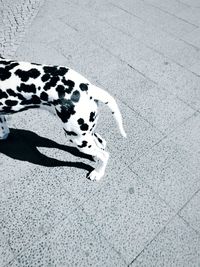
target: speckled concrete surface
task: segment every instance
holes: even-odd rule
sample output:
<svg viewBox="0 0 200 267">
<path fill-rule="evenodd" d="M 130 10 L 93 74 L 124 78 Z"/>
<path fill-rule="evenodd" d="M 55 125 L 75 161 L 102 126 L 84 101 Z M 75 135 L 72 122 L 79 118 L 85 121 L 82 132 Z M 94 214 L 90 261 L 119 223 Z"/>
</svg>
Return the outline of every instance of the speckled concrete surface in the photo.
<svg viewBox="0 0 200 267">
<path fill-rule="evenodd" d="M 11 131 L 9 138 L 0 144 L 0 267 L 63 266 L 200 266 L 200 193 L 200 37 L 200 4 L 198 0 L 112 0 L 108 1 L 88 0 L 43 0 L 22 0 L 10 1 L 0 0 L 0 52 L 2 56 L 41 63 L 67 65 L 81 73 L 93 82 L 108 90 L 116 99 L 123 115 L 124 123 L 128 136 L 126 140 L 121 137 L 108 110 L 100 105 L 101 114 L 97 131 L 106 139 L 111 156 L 105 176 L 99 183 L 87 180 L 85 176 L 95 163 L 71 150 L 58 120 L 47 112 L 37 110 L 29 111 L 14 115 L 8 121 Z"/>
</svg>

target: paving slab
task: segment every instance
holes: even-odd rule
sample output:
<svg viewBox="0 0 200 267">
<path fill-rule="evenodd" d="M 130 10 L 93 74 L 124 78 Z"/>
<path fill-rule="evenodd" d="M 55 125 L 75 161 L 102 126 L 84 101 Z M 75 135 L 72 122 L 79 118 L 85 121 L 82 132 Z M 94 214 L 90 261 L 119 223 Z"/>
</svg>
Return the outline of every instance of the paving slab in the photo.
<svg viewBox="0 0 200 267">
<path fill-rule="evenodd" d="M 163 11 L 163 10 L 153 7 L 155 6 L 150 5 L 146 2 L 138 0 L 131 1 L 127 0 L 126 0 L 122 2 L 118 1 L 112 1 L 115 6 L 119 6 L 119 8 L 123 8 L 126 12 L 140 18 L 145 21 L 145 22 L 150 24 L 155 25 L 165 31 L 175 35 L 180 36 L 179 37 L 190 31 L 191 31 L 198 27 L 189 22 L 181 20 L 174 16 L 169 13 Z"/>
<path fill-rule="evenodd" d="M 163 139 L 159 144 L 155 146 L 141 157 L 131 164 L 130 167 L 139 177 L 141 179 L 151 187 L 163 199 L 177 212 L 193 195 L 200 187 L 199 174 L 195 173 L 192 164 L 188 164 L 188 155 L 187 150 L 185 150 L 180 146 L 168 139 Z"/>
<path fill-rule="evenodd" d="M 126 266 L 124 261 L 119 253 L 112 248 L 104 237 L 102 237 L 90 220 L 81 210 L 77 209 L 65 220 L 56 227 L 56 228 L 39 239 L 26 250 L 16 257 L 17 262 L 15 266 L 35 266 L 33 267 L 42 266 L 112 266 Z"/>
<path fill-rule="evenodd" d="M 76 204 L 67 191 L 63 189 L 62 185 L 59 180 L 55 180 L 53 173 L 48 172 L 48 178 L 44 169 L 38 167 L 29 171 L 29 174 L 16 179 L 11 183 L 4 187 L 4 193 L 1 197 L 1 204 L 8 208 L 1 214 L 0 225 L 0 229 L 13 252 L 15 256 L 36 240 L 55 225 L 65 218 L 76 208 Z"/>
<path fill-rule="evenodd" d="M 100 76 L 99 81 L 108 91 L 113 92 L 120 99 L 130 107 L 131 107 L 141 115 L 148 121 L 164 134 L 167 134 L 175 128 L 194 113 L 194 110 L 181 101 L 171 93 L 161 88 L 138 72 L 130 67 L 125 65 L 120 62 L 117 66 L 112 72 Z"/>
<path fill-rule="evenodd" d="M 92 198 L 83 204 L 83 208 L 86 213 L 90 215 L 91 219 L 97 227 L 101 234 L 106 237 L 116 250 L 120 252 L 128 264 L 142 249 L 166 224 L 173 214 L 172 210 L 156 195 L 153 192 L 149 187 L 142 183 L 134 173 L 127 169 L 123 171 L 120 177 L 115 177 Z"/>
<path fill-rule="evenodd" d="M 162 11 L 169 12 L 171 14 L 177 14 L 177 13 L 182 11 L 190 9 L 189 8 L 189 6 L 180 1 L 168 0 L 164 1 L 156 0 L 146 0 L 145 2 L 154 6 L 155 7 L 162 9 Z"/>
<path fill-rule="evenodd" d="M 200 262 L 200 238 L 198 234 L 193 230 L 183 221 L 177 216 L 159 233 L 159 234 L 144 250 L 138 257 L 130 266 L 176 266 L 199 266 Z"/>
<path fill-rule="evenodd" d="M 179 215 L 187 221 L 191 227 L 200 233 L 200 205 L 199 207 L 200 199 L 200 191 L 198 191 L 187 204 L 183 208 L 179 213 Z"/>
<path fill-rule="evenodd" d="M 11 250 L 9 244 L 8 245 L 7 241 L 3 235 L 1 231 L 0 234 L 0 266 L 4 266 L 10 262 L 12 259 L 13 261 L 14 255 Z"/>
<path fill-rule="evenodd" d="M 187 8 L 187 11 L 185 10 L 180 11 L 177 15 L 178 16 L 188 22 L 193 24 L 197 26 L 200 26 L 200 11 L 199 9 L 200 5 L 198 2 L 197 5 L 193 6 L 191 6 L 189 10 Z M 192 2 L 188 2 L 188 4 L 192 5 Z"/>
</svg>

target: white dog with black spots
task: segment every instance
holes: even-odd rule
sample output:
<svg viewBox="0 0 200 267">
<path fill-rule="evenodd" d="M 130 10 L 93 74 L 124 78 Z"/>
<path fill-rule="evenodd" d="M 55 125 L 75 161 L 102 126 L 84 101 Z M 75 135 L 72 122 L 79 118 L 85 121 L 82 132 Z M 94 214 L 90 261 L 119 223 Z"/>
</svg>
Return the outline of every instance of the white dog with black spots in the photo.
<svg viewBox="0 0 200 267">
<path fill-rule="evenodd" d="M 25 62 L 19 62 L 11 60 L 0 59 L 0 139 L 6 139 L 9 133 L 9 129 L 6 123 L 5 115 L 9 115 L 18 112 L 33 108 L 41 108 L 46 109 L 53 113 L 61 119 L 65 133 L 69 136 L 70 142 L 82 152 L 98 158 L 100 160 L 99 164 L 93 171 L 89 173 L 87 177 L 92 180 L 99 180 L 104 175 L 106 166 L 109 158 L 109 153 L 105 150 L 106 146 L 106 142 L 99 134 L 95 133 L 95 128 L 97 123 L 98 113 L 98 101 L 105 103 L 111 110 L 113 115 L 116 120 L 122 135 L 126 137 L 122 122 L 122 117 L 115 100 L 109 93 L 98 87 L 90 83 L 86 78 L 69 68 L 61 66 L 50 66 Z"/>
</svg>

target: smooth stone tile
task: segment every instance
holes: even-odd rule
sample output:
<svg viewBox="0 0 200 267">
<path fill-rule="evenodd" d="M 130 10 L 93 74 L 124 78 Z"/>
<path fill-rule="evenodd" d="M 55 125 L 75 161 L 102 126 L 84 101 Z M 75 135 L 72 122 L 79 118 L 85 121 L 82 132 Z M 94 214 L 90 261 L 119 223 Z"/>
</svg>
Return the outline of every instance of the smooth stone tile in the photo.
<svg viewBox="0 0 200 267">
<path fill-rule="evenodd" d="M 150 186 L 153 190 L 159 194 L 161 198 L 165 200 L 174 210 L 178 211 L 192 196 L 200 186 L 200 182 L 198 176 L 195 172 L 195 169 L 188 164 L 188 152 L 179 145 L 170 141 L 169 139 L 163 139 L 159 144 L 155 146 L 149 151 L 130 165 L 131 169 L 138 174 L 139 178 Z"/>
<path fill-rule="evenodd" d="M 105 238 L 101 236 L 97 230 L 90 222 L 90 221 L 81 210 L 77 210 L 71 214 L 71 215 L 48 234 L 39 239 L 26 250 L 23 251 L 17 258 L 18 262 L 17 266 L 23 267 L 28 266 L 35 266 L 33 267 L 42 266 L 110 266 L 125 266 L 125 264 L 119 253 L 118 253 L 110 246 Z"/>
<path fill-rule="evenodd" d="M 132 259 L 142 251 L 142 250 L 149 242 L 165 225 L 171 217 L 173 213 L 169 207 L 147 186 L 141 182 L 141 180 L 127 168 L 120 176 L 113 179 L 88 201 L 83 204 L 83 209 L 90 217 L 98 229 L 115 248 L 118 251 L 122 254 L 126 261 L 126 263 L 130 263 Z"/>
<path fill-rule="evenodd" d="M 180 266 L 191 267 L 200 265 L 200 237 L 183 221 L 177 216 L 159 233 L 159 234 L 144 250 L 134 262 L 130 265 L 131 267 L 140 266 L 161 266 L 165 267 L 170 266 Z"/>
<path fill-rule="evenodd" d="M 200 204 L 199 206 L 200 200 L 200 191 L 198 191 L 193 197 L 181 211 L 179 212 L 180 216 L 184 218 L 189 224 L 192 227 L 200 233 Z"/>
</svg>

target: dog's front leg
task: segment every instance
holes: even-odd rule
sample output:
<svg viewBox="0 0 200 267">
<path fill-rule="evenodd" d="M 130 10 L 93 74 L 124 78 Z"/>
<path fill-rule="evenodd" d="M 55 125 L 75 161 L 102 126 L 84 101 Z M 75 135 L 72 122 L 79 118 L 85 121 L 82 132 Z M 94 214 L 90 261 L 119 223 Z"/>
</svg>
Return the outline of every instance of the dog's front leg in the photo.
<svg viewBox="0 0 200 267">
<path fill-rule="evenodd" d="M 73 144 L 79 149 L 79 151 L 97 158 L 99 161 L 99 163 L 97 167 L 91 172 L 87 174 L 87 178 L 91 180 L 95 180 L 98 181 L 102 178 L 105 173 L 105 171 L 109 157 L 109 153 L 106 151 L 98 147 L 95 140 L 93 135 L 88 135 L 90 134 L 86 135 L 85 134 L 84 138 L 79 136 L 80 137 L 74 138 L 72 140 Z"/>
</svg>

